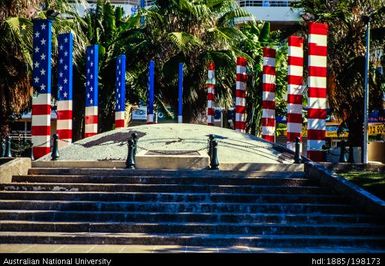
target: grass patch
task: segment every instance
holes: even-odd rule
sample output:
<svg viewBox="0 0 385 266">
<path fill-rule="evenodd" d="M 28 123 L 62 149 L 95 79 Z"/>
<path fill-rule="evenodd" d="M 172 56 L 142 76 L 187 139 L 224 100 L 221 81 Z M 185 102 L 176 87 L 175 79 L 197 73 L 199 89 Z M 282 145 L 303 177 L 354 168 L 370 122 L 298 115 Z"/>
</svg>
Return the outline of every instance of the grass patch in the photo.
<svg viewBox="0 0 385 266">
<path fill-rule="evenodd" d="M 350 181 L 364 188 L 365 189 L 369 192 L 375 195 L 383 200 L 385 200 L 385 173 L 374 172 L 362 171 L 349 171 L 351 172 L 339 173 L 338 174 L 344 177 Z"/>
</svg>

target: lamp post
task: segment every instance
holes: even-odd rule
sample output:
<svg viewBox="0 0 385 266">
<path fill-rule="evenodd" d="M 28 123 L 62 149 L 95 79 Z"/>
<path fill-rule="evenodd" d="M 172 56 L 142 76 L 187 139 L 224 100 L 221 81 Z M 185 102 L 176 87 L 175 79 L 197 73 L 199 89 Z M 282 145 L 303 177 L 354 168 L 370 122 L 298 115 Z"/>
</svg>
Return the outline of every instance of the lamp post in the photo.
<svg viewBox="0 0 385 266">
<path fill-rule="evenodd" d="M 361 155 L 363 164 L 367 164 L 368 162 L 368 116 L 369 94 L 369 70 L 370 48 L 370 27 L 371 17 L 369 16 L 363 16 L 363 20 L 366 25 L 366 54 L 365 58 L 364 89 L 364 103 L 363 136 L 362 151 Z"/>
</svg>

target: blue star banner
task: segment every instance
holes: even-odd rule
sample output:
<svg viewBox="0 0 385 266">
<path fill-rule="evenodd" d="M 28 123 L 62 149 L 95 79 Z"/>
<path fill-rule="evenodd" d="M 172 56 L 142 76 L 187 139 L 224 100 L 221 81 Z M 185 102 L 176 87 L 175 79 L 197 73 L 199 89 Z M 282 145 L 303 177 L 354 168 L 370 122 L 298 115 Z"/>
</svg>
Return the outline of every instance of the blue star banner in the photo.
<svg viewBox="0 0 385 266">
<path fill-rule="evenodd" d="M 52 26 L 52 22 L 49 20 L 34 20 L 33 25 L 33 77 L 33 85 L 35 89 L 38 93 L 51 93 L 51 65 L 52 43 L 52 32 L 51 30 Z"/>
<path fill-rule="evenodd" d="M 178 76 L 178 123 L 182 123 L 183 121 L 183 74 L 184 76 L 183 69 L 184 65 L 183 63 L 179 63 Z"/>
<path fill-rule="evenodd" d="M 155 61 L 153 60 L 151 60 L 149 64 L 149 81 L 148 85 L 149 85 L 148 89 L 148 93 L 147 98 L 148 96 L 147 103 L 147 123 L 150 124 L 154 123 L 154 97 L 155 77 Z"/>
<path fill-rule="evenodd" d="M 126 61 L 126 56 L 123 54 L 117 58 L 116 63 L 116 79 L 115 84 L 116 90 L 115 94 L 116 98 L 115 115 L 115 128 L 120 128 L 124 127 L 125 121 L 125 94 L 126 92 L 125 87 L 125 83 Z"/>
<path fill-rule="evenodd" d="M 59 34 L 58 39 L 58 100 L 72 100 L 73 94 L 73 37 L 72 33 L 66 33 L 62 34 Z"/>
</svg>

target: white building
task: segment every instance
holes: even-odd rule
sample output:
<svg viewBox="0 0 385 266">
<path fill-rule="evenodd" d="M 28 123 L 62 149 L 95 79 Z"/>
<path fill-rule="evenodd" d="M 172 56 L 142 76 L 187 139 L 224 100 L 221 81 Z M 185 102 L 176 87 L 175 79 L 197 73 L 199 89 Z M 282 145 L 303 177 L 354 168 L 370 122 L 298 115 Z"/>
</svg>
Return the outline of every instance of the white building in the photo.
<svg viewBox="0 0 385 266">
<path fill-rule="evenodd" d="M 246 9 L 250 13 L 258 20 L 262 20 L 267 21 L 278 24 L 292 24 L 298 22 L 300 18 L 299 13 L 300 10 L 292 8 L 294 2 L 299 0 L 237 0 L 240 6 Z M 120 6 L 124 8 L 126 14 L 131 14 L 137 10 L 141 6 L 149 6 L 153 4 L 155 0 L 111 0 L 111 3 Z M 89 3 L 93 5 L 98 1 L 96 0 L 88 0 Z M 77 9 L 84 13 L 84 7 L 79 6 Z"/>
</svg>

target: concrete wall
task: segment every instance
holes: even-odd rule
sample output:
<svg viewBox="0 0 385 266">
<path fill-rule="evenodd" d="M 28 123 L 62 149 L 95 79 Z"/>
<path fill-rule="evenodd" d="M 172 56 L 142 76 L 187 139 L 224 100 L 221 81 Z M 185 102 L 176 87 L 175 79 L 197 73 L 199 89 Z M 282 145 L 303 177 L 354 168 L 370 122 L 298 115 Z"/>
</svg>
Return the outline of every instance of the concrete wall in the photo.
<svg viewBox="0 0 385 266">
<path fill-rule="evenodd" d="M 321 183 L 321 184 L 333 189 L 337 192 L 343 195 L 360 208 L 371 214 L 376 216 L 385 221 L 385 201 L 368 192 L 359 186 L 338 175 L 330 170 L 319 164 L 312 162 L 305 162 L 305 176 L 309 178 L 315 179 Z"/>
<path fill-rule="evenodd" d="M 12 182 L 12 176 L 17 175 L 26 175 L 31 167 L 31 159 L 29 158 L 16 158 L 4 164 L 0 165 L 0 182 L 3 183 L 8 183 Z"/>
</svg>

